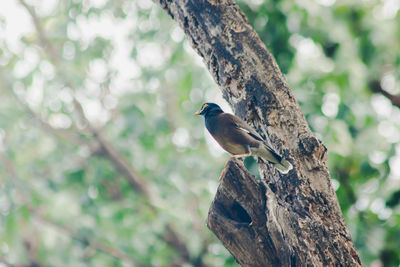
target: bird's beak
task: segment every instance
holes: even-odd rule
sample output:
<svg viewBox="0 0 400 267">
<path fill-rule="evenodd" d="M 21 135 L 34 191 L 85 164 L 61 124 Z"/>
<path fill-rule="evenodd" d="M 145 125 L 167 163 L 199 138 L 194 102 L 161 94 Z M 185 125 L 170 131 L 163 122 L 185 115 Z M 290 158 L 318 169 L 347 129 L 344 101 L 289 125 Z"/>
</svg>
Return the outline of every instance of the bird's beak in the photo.
<svg viewBox="0 0 400 267">
<path fill-rule="evenodd" d="M 201 109 L 201 110 L 195 113 L 192 114 L 195 115 L 201 115 L 201 112 L 205 111 L 204 110 L 208 105 L 209 104 L 204 104 Z"/>
</svg>

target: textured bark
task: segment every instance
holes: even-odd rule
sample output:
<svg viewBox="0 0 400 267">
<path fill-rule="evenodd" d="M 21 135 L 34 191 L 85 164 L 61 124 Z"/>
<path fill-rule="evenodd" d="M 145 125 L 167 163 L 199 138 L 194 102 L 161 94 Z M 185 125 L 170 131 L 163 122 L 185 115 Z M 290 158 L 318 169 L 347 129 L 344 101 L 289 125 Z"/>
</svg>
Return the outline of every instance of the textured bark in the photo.
<svg viewBox="0 0 400 267">
<path fill-rule="evenodd" d="M 203 59 L 213 77 L 219 86 L 225 99 L 231 104 L 236 114 L 248 122 L 264 137 L 269 137 L 273 146 L 293 164 L 294 168 L 288 175 L 282 175 L 269 165 L 259 160 L 260 166 L 261 181 L 257 181 L 246 169 L 240 160 L 230 160 L 223 172 L 217 194 L 210 208 L 207 224 L 240 264 L 244 266 L 362 266 L 344 221 L 335 193 L 331 185 L 329 173 L 325 163 L 327 150 L 321 142 L 310 130 L 290 89 L 274 59 L 249 24 L 245 15 L 233 1 L 203 0 L 159 0 L 158 2 L 182 28 L 193 47 Z"/>
</svg>

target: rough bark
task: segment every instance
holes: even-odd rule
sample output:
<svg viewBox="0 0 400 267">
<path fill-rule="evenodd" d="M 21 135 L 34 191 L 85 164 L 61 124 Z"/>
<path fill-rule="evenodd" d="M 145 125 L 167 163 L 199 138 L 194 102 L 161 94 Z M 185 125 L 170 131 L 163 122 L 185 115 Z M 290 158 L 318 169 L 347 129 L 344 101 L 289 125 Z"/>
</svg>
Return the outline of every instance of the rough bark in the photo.
<svg viewBox="0 0 400 267">
<path fill-rule="evenodd" d="M 272 167 L 260 161 L 260 173 L 262 178 L 259 182 L 250 174 L 239 160 L 229 160 L 221 177 L 221 183 L 210 209 L 207 224 L 240 264 L 244 266 L 362 266 L 344 221 L 335 193 L 331 185 L 329 173 L 325 163 L 327 150 L 321 142 L 310 130 L 290 89 L 273 57 L 249 24 L 245 15 L 234 1 L 202 0 L 158 0 L 159 4 L 182 28 L 193 47 L 203 59 L 213 77 L 220 88 L 224 97 L 233 107 L 235 114 L 247 121 L 262 135 L 269 138 L 274 147 L 292 163 L 295 168 L 286 175 L 281 175 Z"/>
</svg>

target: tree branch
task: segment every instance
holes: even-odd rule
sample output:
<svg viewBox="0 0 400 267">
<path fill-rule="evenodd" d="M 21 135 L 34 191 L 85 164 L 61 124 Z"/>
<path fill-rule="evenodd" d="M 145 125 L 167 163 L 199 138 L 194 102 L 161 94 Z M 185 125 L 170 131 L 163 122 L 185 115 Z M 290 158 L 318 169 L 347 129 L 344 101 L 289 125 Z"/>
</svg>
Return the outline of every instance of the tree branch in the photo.
<svg viewBox="0 0 400 267">
<path fill-rule="evenodd" d="M 48 51 L 48 53 L 52 62 L 58 64 L 59 62 L 59 57 L 50 41 L 48 39 L 37 15 L 33 7 L 29 5 L 23 0 L 18 0 L 21 4 L 27 11 L 31 17 L 35 27 L 38 33 L 40 42 L 43 48 Z"/>
<path fill-rule="evenodd" d="M 261 183 L 251 179 L 244 166 L 236 161 L 229 162 L 222 176 L 222 181 L 209 213 L 208 225 L 242 266 L 326 266 L 333 265 L 360 266 L 361 262 L 352 242 L 339 207 L 335 193 L 331 185 L 329 172 L 325 164 L 327 149 L 311 131 L 286 81 L 273 57 L 266 48 L 255 31 L 248 23 L 246 16 L 233 0 L 157 0 L 161 7 L 181 26 L 194 49 L 203 59 L 208 69 L 221 90 L 224 97 L 232 106 L 236 114 L 248 122 L 262 135 L 269 138 L 274 147 L 295 166 L 288 175 L 283 175 L 260 160 Z"/>
<path fill-rule="evenodd" d="M 257 181 L 253 175 L 248 172 L 241 161 L 231 158 L 228 162 L 221 177 L 221 183 L 218 189 L 217 194 L 210 208 L 207 224 L 208 226 L 226 246 L 228 250 L 232 253 L 240 264 L 244 266 L 294 266 L 290 264 L 296 263 L 296 256 L 295 252 L 285 241 L 288 235 L 287 231 L 290 230 L 287 226 L 279 224 L 280 217 L 286 217 L 295 223 L 298 219 L 296 214 L 290 214 L 288 204 L 276 198 L 276 197 L 269 187 L 264 187 L 262 183 Z M 224 233 L 229 231 L 230 235 Z M 248 253 L 249 250 L 254 253 Z"/>
</svg>

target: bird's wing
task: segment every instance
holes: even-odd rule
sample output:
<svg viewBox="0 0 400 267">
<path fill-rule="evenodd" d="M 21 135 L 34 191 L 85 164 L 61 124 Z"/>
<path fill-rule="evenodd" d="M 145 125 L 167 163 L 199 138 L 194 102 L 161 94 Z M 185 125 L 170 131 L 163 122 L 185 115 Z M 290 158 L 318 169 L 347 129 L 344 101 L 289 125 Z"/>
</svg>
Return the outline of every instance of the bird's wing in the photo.
<svg viewBox="0 0 400 267">
<path fill-rule="evenodd" d="M 224 113 L 225 117 L 226 116 L 230 119 L 237 129 L 239 129 L 245 132 L 257 140 L 262 142 L 269 151 L 280 160 L 282 158 L 281 157 L 274 148 L 270 144 L 268 139 L 266 140 L 265 140 L 251 127 L 243 120 L 236 116 L 228 113 Z"/>
<path fill-rule="evenodd" d="M 244 121 L 238 117 L 234 115 L 228 113 L 224 113 L 225 116 L 233 123 L 236 128 L 240 130 L 245 132 L 254 138 L 259 141 L 264 141 L 262 137 L 252 128 Z"/>
</svg>

